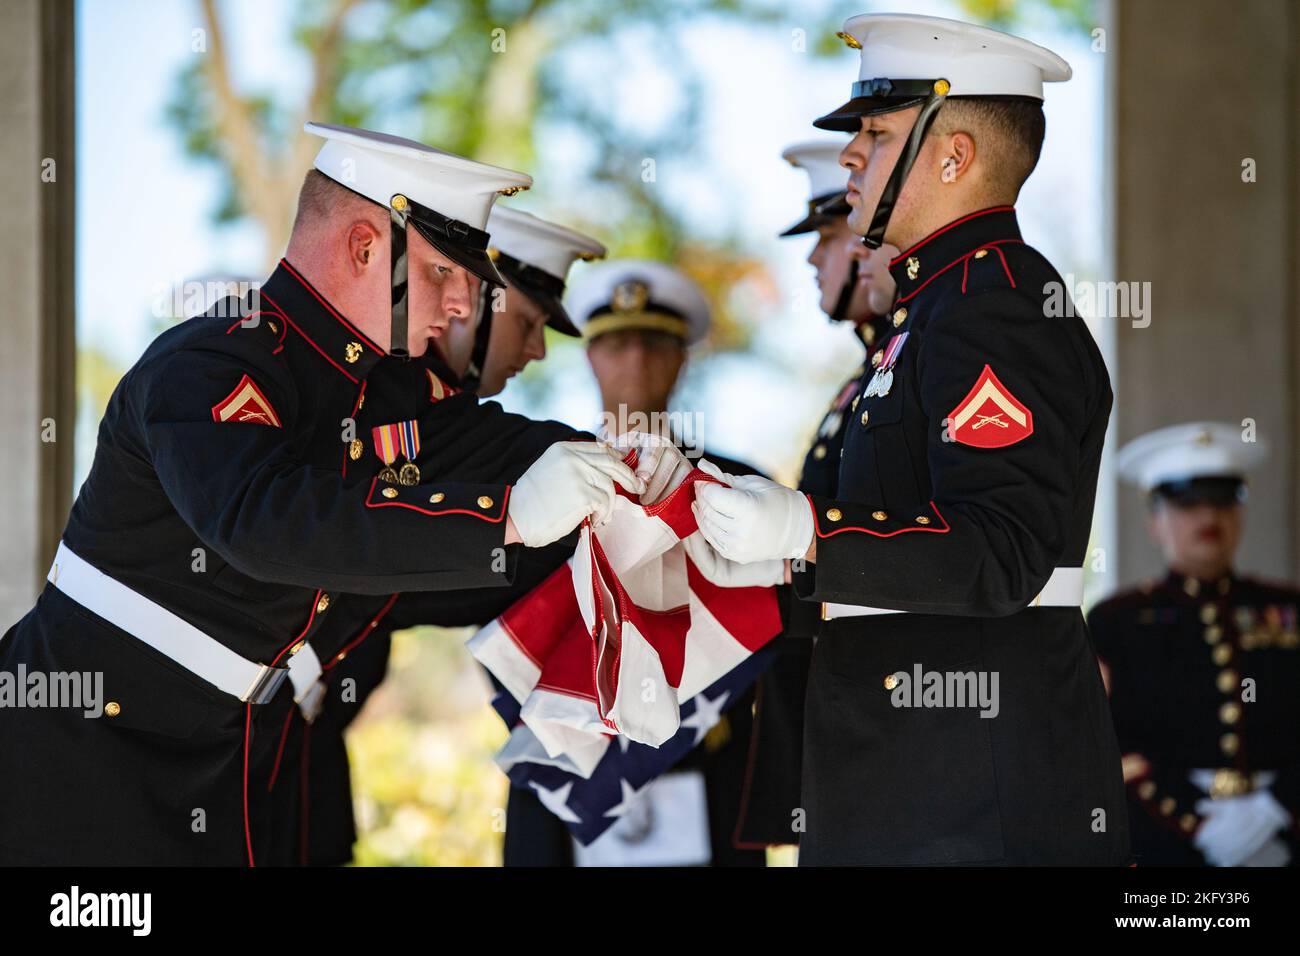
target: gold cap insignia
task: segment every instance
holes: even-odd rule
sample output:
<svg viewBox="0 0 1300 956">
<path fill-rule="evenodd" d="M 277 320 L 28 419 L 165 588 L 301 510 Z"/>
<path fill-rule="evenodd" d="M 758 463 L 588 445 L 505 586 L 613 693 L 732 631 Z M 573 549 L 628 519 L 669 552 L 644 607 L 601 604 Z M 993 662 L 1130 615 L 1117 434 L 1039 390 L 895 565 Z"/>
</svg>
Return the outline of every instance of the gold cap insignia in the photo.
<svg viewBox="0 0 1300 956">
<path fill-rule="evenodd" d="M 391 205 L 394 210 L 401 212 L 407 208 L 408 204 L 407 198 L 401 194 L 395 194 L 391 200 Z"/>
<path fill-rule="evenodd" d="M 835 33 L 836 37 L 840 39 L 849 47 L 853 49 L 859 50 L 862 48 L 860 42 L 852 35 L 842 31 Z"/>
<path fill-rule="evenodd" d="M 615 312 L 623 313 L 641 311 L 649 300 L 649 290 L 647 285 L 639 280 L 630 280 L 618 284 L 613 291 L 611 303 L 612 307 Z"/>
<path fill-rule="evenodd" d="M 933 91 L 936 95 L 943 96 L 947 95 L 950 89 L 950 85 L 947 79 L 940 79 L 936 80 L 933 86 Z"/>
</svg>

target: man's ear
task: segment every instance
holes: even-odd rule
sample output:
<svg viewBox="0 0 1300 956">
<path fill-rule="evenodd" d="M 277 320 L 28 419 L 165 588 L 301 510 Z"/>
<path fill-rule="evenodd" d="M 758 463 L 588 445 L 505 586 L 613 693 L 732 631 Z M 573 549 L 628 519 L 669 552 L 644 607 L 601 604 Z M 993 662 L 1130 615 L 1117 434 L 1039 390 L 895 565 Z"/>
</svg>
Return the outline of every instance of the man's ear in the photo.
<svg viewBox="0 0 1300 956">
<path fill-rule="evenodd" d="M 976 143 L 969 133 L 959 131 L 950 135 L 949 150 L 944 154 L 955 159 L 955 171 L 958 178 L 968 173 L 976 157 Z"/>
<path fill-rule="evenodd" d="M 354 277 L 359 277 L 374 264 L 378 257 L 380 237 L 378 230 L 369 221 L 359 220 L 351 225 L 347 233 L 348 263 L 349 270 Z"/>
</svg>

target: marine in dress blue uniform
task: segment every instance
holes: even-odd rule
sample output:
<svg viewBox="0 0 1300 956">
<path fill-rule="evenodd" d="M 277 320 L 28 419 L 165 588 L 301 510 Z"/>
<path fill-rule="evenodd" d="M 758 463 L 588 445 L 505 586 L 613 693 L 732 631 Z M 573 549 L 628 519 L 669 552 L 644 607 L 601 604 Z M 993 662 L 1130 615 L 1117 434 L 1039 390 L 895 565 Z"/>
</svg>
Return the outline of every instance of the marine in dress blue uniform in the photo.
<svg viewBox="0 0 1300 956">
<path fill-rule="evenodd" d="M 1300 590 L 1238 573 L 1232 566 L 1245 504 L 1247 475 L 1266 457 L 1262 442 L 1244 441 L 1241 427 L 1209 421 L 1165 427 L 1137 438 L 1119 452 L 1120 471 L 1148 496 L 1151 525 L 1170 565 L 1164 576 L 1118 594 L 1094 607 L 1087 619 L 1107 680 L 1129 798 L 1133 849 L 1139 865 L 1202 866 L 1277 866 L 1297 864 L 1296 818 L 1300 811 L 1300 638 L 1297 628 Z"/>
<path fill-rule="evenodd" d="M 351 861 L 357 837 L 345 733 L 386 674 L 393 631 L 421 625 L 464 626 L 481 624 L 493 619 L 570 557 L 577 539 L 573 534 L 546 548 L 527 549 L 520 555 L 509 587 L 368 597 L 348 594 L 336 612 L 325 656 L 322 711 L 309 720 L 303 715 L 293 715 L 285 729 L 284 760 L 300 760 L 303 770 L 298 780 L 275 785 L 288 813 L 298 817 L 289 858 L 309 865 L 338 865 Z M 523 212 L 494 205 L 488 220 L 488 253 L 505 284 L 484 297 L 484 310 L 477 325 L 460 331 L 454 343 L 443 342 L 424 361 L 456 395 L 437 414 L 441 423 L 436 454 L 461 477 L 514 483 L 553 442 L 594 438 L 559 422 L 538 422 L 504 412 L 499 404 L 477 400 L 499 390 L 514 369 L 494 359 L 499 354 L 493 336 L 528 335 L 528 330 L 509 328 L 510 323 L 528 323 L 514 297 L 523 296 L 541 312 L 546 325 L 565 335 L 579 335 L 562 303 L 566 278 L 575 261 L 602 258 L 605 248 L 591 237 Z M 492 295 L 506 295 L 505 309 L 493 309 Z"/>
<path fill-rule="evenodd" d="M 70 864 L 248 864 L 275 858 L 284 836 L 267 783 L 278 771 L 280 731 L 318 657 L 311 644 L 340 592 L 371 593 L 506 586 L 512 581 L 518 548 L 505 546 L 509 527 L 528 545 L 542 546 L 576 526 L 555 499 L 573 494 L 574 512 L 605 494 L 599 474 L 629 480 L 593 447 L 555 450 L 517 483 L 455 479 L 449 469 L 389 482 L 357 439 L 340 442 L 341 423 L 368 407 L 381 421 L 399 420 L 407 405 L 379 408 L 390 394 L 398 404 L 445 391 L 434 373 L 406 362 L 368 402 L 366 382 L 381 364 L 406 355 L 407 229 L 417 230 L 439 253 L 484 281 L 501 281 L 487 254 L 482 227 L 496 195 L 528 186 L 530 178 L 377 133 L 308 124 L 326 139 L 316 170 L 348 180 L 348 188 L 390 210 L 393 337 L 387 351 L 350 322 L 286 259 L 264 283 L 253 308 L 226 301 L 162 334 L 126 374 L 109 401 L 90 473 L 74 504 L 58 555 L 36 607 L 0 640 L 0 672 L 101 672 L 106 703 L 98 720 L 58 707 L 0 710 L 0 861 Z M 541 492 L 560 473 L 592 479 Z"/>
<path fill-rule="evenodd" d="M 1115 737 L 1079 603 L 1097 474 L 1112 395 L 1099 351 L 1081 320 L 1049 316 L 1045 291 L 1061 277 L 1025 240 L 1009 203 L 969 208 L 917 239 L 890 229 L 904 210 L 919 225 L 930 209 L 950 209 L 947 195 L 981 196 L 980 179 L 959 181 L 977 168 L 992 178 L 1001 137 L 981 116 L 1002 115 L 1032 149 L 1009 151 L 1025 163 L 994 191 L 1012 199 L 1037 157 L 1043 82 L 1068 79 L 1069 66 L 1048 50 L 996 31 L 932 17 L 873 15 L 848 20 L 843 35 L 863 56 L 851 99 L 815 125 L 856 132 L 846 152 L 854 227 L 870 246 L 894 239 L 904 249 L 890 264 L 898 289 L 881 363 L 852 403 L 835 494 L 809 494 L 749 479 L 732 488 L 709 486 L 699 494 L 701 531 L 722 555 L 741 562 L 787 557 L 798 598 L 821 604 L 823 623 L 814 653 L 806 713 L 802 800 L 808 826 L 800 841 L 800 864 L 1123 864 L 1129 861 L 1125 800 Z M 996 714 L 972 706 L 972 681 L 999 679 Z M 907 695 L 918 669 L 937 674 L 952 695 Z M 874 208 L 859 209 L 868 180 L 893 159 L 888 179 L 872 180 Z"/>
</svg>

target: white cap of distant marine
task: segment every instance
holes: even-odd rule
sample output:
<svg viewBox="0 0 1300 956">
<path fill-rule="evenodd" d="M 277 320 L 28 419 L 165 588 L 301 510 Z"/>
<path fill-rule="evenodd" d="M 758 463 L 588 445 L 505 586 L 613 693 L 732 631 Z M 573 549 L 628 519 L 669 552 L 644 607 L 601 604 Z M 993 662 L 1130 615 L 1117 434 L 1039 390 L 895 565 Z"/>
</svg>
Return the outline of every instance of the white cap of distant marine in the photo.
<svg viewBox="0 0 1300 956">
<path fill-rule="evenodd" d="M 1241 426 L 1215 422 L 1191 422 L 1157 429 L 1130 441 L 1118 453 L 1117 464 L 1122 476 L 1146 492 L 1164 484 L 1202 478 L 1232 477 L 1243 478 L 1267 459 L 1267 445 L 1260 441 L 1245 441 Z"/>
<path fill-rule="evenodd" d="M 521 292 L 533 299 L 546 314 L 551 327 L 566 335 L 577 336 L 581 332 L 573 325 L 562 302 L 568 274 L 574 261 L 601 259 L 607 254 L 605 246 L 590 236 L 521 211 L 495 204 L 488 219 L 489 253 L 495 257 L 498 267 Z M 544 274 L 544 278 L 534 273 L 520 274 L 502 263 L 501 254 Z"/>
</svg>

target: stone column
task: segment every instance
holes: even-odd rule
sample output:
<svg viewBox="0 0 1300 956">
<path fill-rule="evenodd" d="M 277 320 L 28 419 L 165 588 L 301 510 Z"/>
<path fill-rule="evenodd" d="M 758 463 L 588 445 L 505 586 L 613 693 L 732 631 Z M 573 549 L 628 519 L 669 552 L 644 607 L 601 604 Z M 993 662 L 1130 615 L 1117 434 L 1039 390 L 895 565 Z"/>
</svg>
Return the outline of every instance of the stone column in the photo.
<svg viewBox="0 0 1300 956">
<path fill-rule="evenodd" d="M 6 0 L 0 34 L 0 203 L 5 227 L 0 232 L 0 290 L 4 304 L 3 335 L 0 339 L 0 451 L 6 464 L 6 497 L 0 553 L 0 633 L 28 611 L 41 585 L 71 505 L 75 407 L 74 233 L 75 221 L 74 132 L 74 6 L 72 0 Z"/>
<path fill-rule="evenodd" d="M 1116 279 L 1152 283 L 1151 323 L 1142 329 L 1121 318 L 1115 324 L 1115 437 L 1118 444 L 1155 427 L 1190 420 L 1253 421 L 1272 449 L 1271 463 L 1252 480 L 1247 533 L 1239 564 L 1243 569 L 1295 581 L 1300 575 L 1300 499 L 1297 430 L 1300 426 L 1300 243 L 1300 5 L 1284 0 L 1182 0 L 1177 4 L 1122 1 L 1109 4 L 1110 73 L 1108 77 L 1112 153 L 1113 251 Z M 1143 528 L 1144 507 L 1133 488 L 1120 486 L 1116 548 L 1109 584 L 1117 588 L 1159 571 L 1161 563 Z M 1255 182 L 1243 182 L 1243 162 L 1253 161 Z"/>
</svg>

